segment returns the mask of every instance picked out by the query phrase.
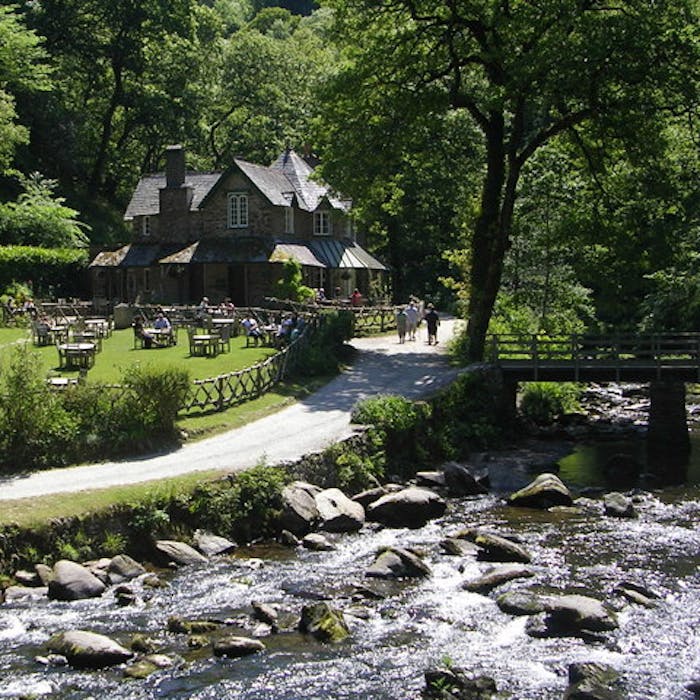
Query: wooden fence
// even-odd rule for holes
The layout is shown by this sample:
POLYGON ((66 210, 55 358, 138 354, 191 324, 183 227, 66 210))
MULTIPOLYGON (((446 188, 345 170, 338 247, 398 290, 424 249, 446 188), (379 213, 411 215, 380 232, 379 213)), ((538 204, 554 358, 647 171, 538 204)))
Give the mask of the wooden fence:
POLYGON ((196 380, 182 412, 189 413, 194 410, 207 411, 219 411, 258 397, 268 391, 297 367, 308 345, 314 330, 314 325, 307 325, 301 335, 284 348, 264 361, 248 368, 206 379, 196 380))

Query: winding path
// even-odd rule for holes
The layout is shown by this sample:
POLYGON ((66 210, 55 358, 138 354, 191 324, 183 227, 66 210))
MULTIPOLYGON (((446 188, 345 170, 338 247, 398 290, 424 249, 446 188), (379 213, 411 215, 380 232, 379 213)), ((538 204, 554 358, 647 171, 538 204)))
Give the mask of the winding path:
POLYGON ((430 395, 454 379, 459 370, 450 366, 445 355, 445 342, 454 333, 456 320, 444 318, 440 330, 440 345, 427 345, 425 327, 421 328, 417 341, 399 344, 396 335, 355 339, 351 343, 359 351, 354 365, 307 398, 269 416, 214 437, 187 444, 172 452, 133 459, 37 472, 0 479, 0 501, 103 488, 161 479, 204 470, 240 471, 261 462, 272 464, 299 459, 303 455, 317 452, 353 434, 354 428, 349 419, 351 409, 358 400, 375 394, 392 393, 415 399, 430 395))

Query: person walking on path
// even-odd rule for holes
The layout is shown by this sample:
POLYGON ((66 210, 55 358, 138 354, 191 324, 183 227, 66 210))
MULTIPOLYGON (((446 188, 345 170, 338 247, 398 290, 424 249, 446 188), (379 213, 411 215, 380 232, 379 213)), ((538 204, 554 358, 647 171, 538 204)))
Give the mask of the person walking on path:
POLYGON ((416 333, 420 316, 418 308, 414 299, 411 298, 407 307, 406 306, 407 324, 407 333, 409 340, 414 341, 416 340, 416 333))
POLYGON ((407 317, 406 308, 400 307, 397 312, 396 316, 397 328, 398 335, 400 344, 403 344, 405 341, 407 329, 407 317))
POLYGON ((437 334, 437 330, 440 323, 439 316, 432 303, 428 303, 428 310, 425 316, 425 320, 427 325, 428 335, 428 344, 430 345, 438 343, 437 334))

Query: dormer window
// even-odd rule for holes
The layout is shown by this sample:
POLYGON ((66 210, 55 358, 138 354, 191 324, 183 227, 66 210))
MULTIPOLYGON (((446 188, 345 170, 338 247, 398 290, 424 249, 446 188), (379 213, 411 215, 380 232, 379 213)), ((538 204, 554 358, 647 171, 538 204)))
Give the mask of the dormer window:
POLYGON ((286 234, 294 234, 294 210, 292 206, 287 206, 284 211, 285 213, 284 230, 286 234))
POLYGON ((236 192, 228 194, 228 228, 244 228, 248 226, 248 195, 245 193, 236 192))
POLYGON ((314 213, 314 235, 323 236, 327 236, 331 235, 331 223, 330 212, 326 211, 318 211, 314 213))
POLYGON ((142 237, 146 238, 151 236, 151 216, 144 216, 142 219, 142 237))

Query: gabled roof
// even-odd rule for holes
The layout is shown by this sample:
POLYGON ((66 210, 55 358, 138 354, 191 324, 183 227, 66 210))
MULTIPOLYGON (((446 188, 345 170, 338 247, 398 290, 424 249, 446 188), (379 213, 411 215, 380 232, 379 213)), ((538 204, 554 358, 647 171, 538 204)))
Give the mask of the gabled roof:
MULTIPOLYGON (((164 173, 144 175, 139 181, 135 189, 124 216, 124 220, 131 220, 137 216, 153 216, 158 215, 160 206, 159 191, 166 186, 166 177, 164 173)), ((187 173, 185 185, 191 187, 193 191, 193 195, 189 211, 196 211, 204 198, 221 176, 221 172, 202 172, 200 173, 187 173)))
POLYGON ((360 246, 356 243, 347 243, 332 239, 316 239, 307 244, 316 257, 324 263, 326 267, 340 269, 348 268, 355 269, 388 270, 385 266, 360 246))
MULTIPOLYGON (((295 200, 299 208, 306 211, 315 211, 321 204, 347 213, 351 207, 351 201, 337 196, 326 186, 312 179, 313 168, 292 150, 288 149, 284 151, 271 166, 257 165, 238 158, 234 159, 234 165, 225 172, 216 171, 208 172, 187 172, 185 186, 192 187, 193 193, 189 211, 196 211, 223 182, 231 172, 238 168, 270 203, 275 206, 291 206, 295 200)), ((159 191, 166 186, 166 177, 164 173, 142 175, 135 189, 124 216, 125 220, 132 220, 137 216, 158 216, 160 198, 159 191)))
POLYGON ((98 253, 88 266, 92 267, 148 267, 156 263, 158 259, 171 253, 178 248, 177 244, 147 244, 135 243, 125 245, 115 251, 105 251, 98 253))

